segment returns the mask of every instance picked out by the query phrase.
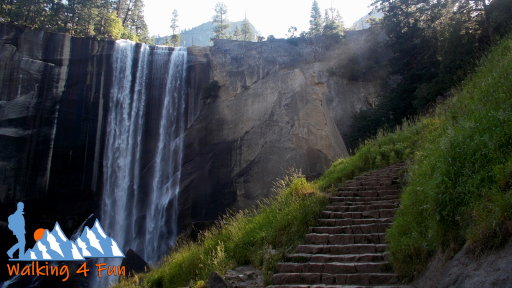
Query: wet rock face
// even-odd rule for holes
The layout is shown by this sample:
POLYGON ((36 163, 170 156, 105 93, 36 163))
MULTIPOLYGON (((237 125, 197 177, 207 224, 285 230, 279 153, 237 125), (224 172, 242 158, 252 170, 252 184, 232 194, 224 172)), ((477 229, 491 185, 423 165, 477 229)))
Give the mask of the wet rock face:
POLYGON ((64 34, 47 33, 1 24, 0 29, 0 211, 0 220, 6 218, 18 201, 25 201, 27 231, 53 224, 59 218, 64 229, 70 231, 91 213, 95 212, 101 184, 101 171, 103 124, 106 108, 104 101, 110 88, 109 66, 112 43, 84 38, 72 38, 64 34))
POLYGON ((48 184, 49 176, 47 167, 51 157, 51 146, 56 125, 55 119, 58 112, 58 103, 62 94, 67 76, 67 60, 69 52, 70 39, 64 35, 54 35, 49 36, 41 32, 24 30, 1 24, 0 55, 0 138, 2 145, 0 156, 0 199, 4 200, 10 198, 22 198, 28 195, 36 195, 42 192, 34 186, 40 186, 43 190, 48 184))

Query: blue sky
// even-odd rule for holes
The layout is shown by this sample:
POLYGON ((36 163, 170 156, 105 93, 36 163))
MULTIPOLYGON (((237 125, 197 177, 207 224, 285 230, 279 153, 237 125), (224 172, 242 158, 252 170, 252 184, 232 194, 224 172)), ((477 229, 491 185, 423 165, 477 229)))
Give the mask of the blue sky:
MULTIPOLYGON (((277 0, 224 0, 228 8, 228 20, 233 21, 243 20, 245 13, 249 20, 263 36, 273 35, 277 37, 284 37, 289 27, 293 25, 298 27, 299 32, 308 29, 312 0, 281 1, 277 0)), ((154 0, 145 0, 145 17, 151 35, 170 35, 170 21, 172 10, 178 9, 180 29, 192 28, 210 20, 214 13, 213 9, 217 0, 182 0, 178 1, 154 0)), ((332 6, 340 10, 346 27, 370 11, 371 0, 317 0, 322 12, 332 6)))

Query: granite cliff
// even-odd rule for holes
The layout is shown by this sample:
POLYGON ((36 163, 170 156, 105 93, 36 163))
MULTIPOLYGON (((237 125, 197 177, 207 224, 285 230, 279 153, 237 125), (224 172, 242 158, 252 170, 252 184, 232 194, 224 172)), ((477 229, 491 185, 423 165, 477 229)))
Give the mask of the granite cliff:
MULTIPOLYGON (((335 159, 348 154, 341 135, 349 127, 354 113, 375 103, 380 85, 387 77, 384 72, 372 77, 353 77, 360 72, 346 71, 354 61, 364 61, 369 53, 365 48, 368 41, 379 41, 372 32, 363 31, 347 35, 346 40, 324 39, 305 40, 297 39, 260 42, 216 41, 212 47, 189 47, 186 82, 187 87, 186 124, 180 198, 180 230, 184 231, 193 224, 213 220, 228 208, 245 208, 253 206, 258 200, 271 195, 272 182, 290 168, 301 169, 309 178, 318 175, 335 159)), ((115 42, 73 37, 62 34, 48 33, 0 24, 0 197, 1 219, 6 219, 17 201, 25 201, 27 213, 27 231, 58 220, 67 234, 91 213, 98 213, 103 181, 102 166, 109 102, 112 85, 112 56, 115 42)))

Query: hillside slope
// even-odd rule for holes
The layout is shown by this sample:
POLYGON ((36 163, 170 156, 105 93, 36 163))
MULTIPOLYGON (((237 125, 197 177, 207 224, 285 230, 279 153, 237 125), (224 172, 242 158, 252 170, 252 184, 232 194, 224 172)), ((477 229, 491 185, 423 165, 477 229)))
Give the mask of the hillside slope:
POLYGON ((415 153, 413 166, 410 172, 410 181, 402 196, 402 205, 398 211, 394 224, 388 232, 387 238, 390 246, 390 255, 396 271, 409 278, 417 276, 424 268, 429 258, 438 250, 445 251, 452 255, 456 252, 467 242, 475 254, 482 253, 502 246, 511 236, 510 222, 512 217, 512 80, 512 40, 509 36, 493 49, 489 56, 484 58, 476 72, 465 80, 461 88, 445 103, 439 106, 435 115, 422 121, 419 125, 428 125, 434 128, 424 135, 419 148, 415 153))

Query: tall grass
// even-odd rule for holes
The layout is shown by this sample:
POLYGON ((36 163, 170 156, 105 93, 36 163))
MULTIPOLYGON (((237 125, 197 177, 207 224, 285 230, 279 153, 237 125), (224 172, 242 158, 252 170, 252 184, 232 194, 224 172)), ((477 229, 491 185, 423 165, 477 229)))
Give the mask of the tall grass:
POLYGON ((415 154, 414 163, 410 171, 410 182, 402 195, 401 206, 397 213, 394 224, 388 231, 387 237, 391 259, 396 271, 407 278, 411 279, 423 270, 429 259, 439 248, 454 252, 468 241, 476 251, 483 251, 490 248, 498 247, 511 235, 508 227, 512 218, 512 197, 509 183, 512 179, 512 38, 508 38, 492 50, 491 54, 482 60, 480 68, 464 82, 461 89, 455 93, 454 97, 439 107, 435 116, 423 121, 436 123, 437 129, 424 133, 421 140, 422 144, 415 154))
POLYGON ((315 182, 321 190, 329 190, 358 175, 364 172, 385 167, 396 163, 405 161, 413 158, 415 152, 420 144, 423 135, 435 127, 435 123, 427 121, 425 121, 417 125, 405 125, 397 130, 396 132, 387 134, 381 133, 374 139, 367 141, 356 152, 354 156, 340 159, 334 162, 330 168, 318 179, 315 182))
MULTIPOLYGON (((276 197, 259 203, 259 208, 253 211, 244 211, 224 217, 216 226, 202 234, 199 241, 182 243, 176 250, 163 261, 160 267, 145 275, 141 275, 137 280, 139 285, 144 285, 148 287, 166 287, 201 286, 212 272, 224 273, 228 270, 240 265, 251 264, 262 269, 265 273, 265 281, 268 283, 278 261, 301 241, 309 226, 313 225, 326 203, 326 197, 319 193, 315 186, 309 182, 301 175, 294 173, 276 183, 276 197)), ((119 285, 123 287, 132 287, 134 280, 129 280, 119 285)))

